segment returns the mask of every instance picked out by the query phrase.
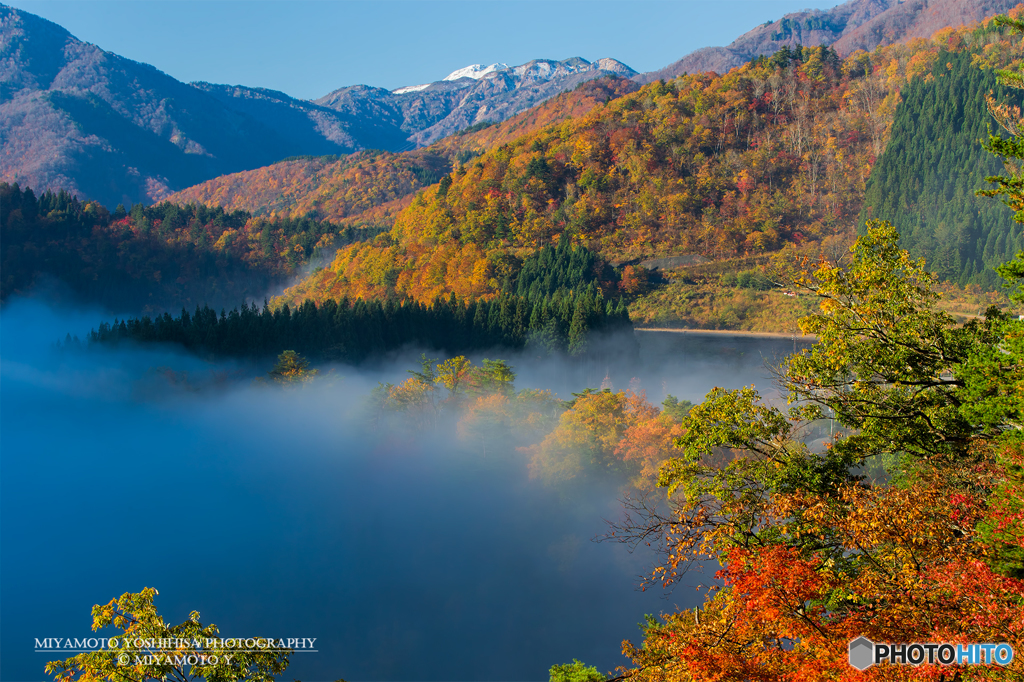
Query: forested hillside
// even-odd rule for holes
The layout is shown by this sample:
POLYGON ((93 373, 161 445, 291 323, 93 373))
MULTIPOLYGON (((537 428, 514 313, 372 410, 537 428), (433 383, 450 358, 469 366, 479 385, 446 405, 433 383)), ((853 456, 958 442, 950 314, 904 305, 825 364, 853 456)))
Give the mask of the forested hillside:
POLYGON ((344 295, 368 297, 408 296, 424 301, 454 291, 461 295, 486 296, 496 293, 502 270, 566 233, 610 262, 690 253, 712 259, 772 252, 789 243, 800 244, 850 230, 860 209, 864 183, 874 157, 882 152, 899 85, 916 70, 927 68, 938 48, 928 45, 914 51, 898 46, 842 62, 827 48, 788 49, 722 76, 703 74, 648 85, 588 113, 522 136, 458 166, 436 186, 423 191, 398 216, 388 238, 341 250, 333 264, 287 294, 285 300, 320 299, 344 295))
POLYGON ((319 304, 308 299, 293 312, 287 304, 275 308, 244 305, 226 314, 204 307, 172 317, 167 313, 102 324, 91 336, 92 342, 113 343, 121 341, 178 343, 191 350, 212 354, 261 358, 276 355, 284 348, 293 349, 313 359, 358 362, 411 344, 453 353, 500 348, 517 350, 525 348, 538 355, 562 353, 574 356, 587 355, 592 349, 591 333, 632 330, 623 300, 604 297, 604 289, 613 288, 598 279, 595 256, 584 248, 573 246, 564 238, 557 247, 547 247, 528 259, 514 278, 506 278, 496 298, 438 297, 426 304, 410 300, 328 299, 319 304))
POLYGON ((127 211, 121 205, 112 213, 97 203, 79 201, 67 192, 43 193, 38 199, 31 189, 21 190, 17 184, 0 183, 0 243, 3 247, 0 268, 0 301, 50 279, 63 284, 56 292, 122 311, 161 311, 187 305, 233 306, 248 298, 261 299, 297 273, 299 267, 320 255, 318 248, 331 255, 338 246, 375 235, 377 231, 342 227, 322 220, 254 218, 246 212, 164 203, 149 207, 137 204, 127 211))
POLYGON ((323 219, 337 220, 361 213, 376 206, 401 198, 435 182, 451 168, 447 159, 429 151, 419 150, 403 154, 377 151, 361 152, 344 156, 298 157, 255 170, 219 177, 170 196, 167 201, 184 205, 192 203, 223 207, 228 210, 246 210, 258 215, 270 215, 294 217, 313 216, 323 219))
MULTIPOLYGON (((428 301, 439 295, 490 296, 498 292, 503 269, 515 270, 523 258, 566 232, 610 263, 633 263, 654 257, 685 255, 712 261, 763 256, 788 248, 834 248, 853 234, 864 209, 866 182, 879 157, 895 168, 906 155, 903 137, 911 130, 925 147, 912 162, 935 178, 946 171, 943 187, 929 181, 921 184, 933 205, 948 213, 955 210, 954 194, 965 197, 983 182, 981 137, 985 113, 972 113, 966 125, 956 119, 974 103, 984 112, 980 63, 1005 65, 1020 60, 1021 49, 992 25, 942 31, 932 40, 892 46, 840 60, 829 48, 784 49, 723 75, 700 74, 645 86, 588 113, 517 138, 459 165, 436 186, 420 192, 398 215, 388 236, 342 249, 333 264, 287 292, 281 301, 323 300, 345 296, 374 298, 396 296, 428 301), (947 102, 926 114, 946 123, 926 127, 915 120, 927 102, 947 102), (901 116, 897 146, 885 156, 896 112, 901 116), (959 102, 968 92, 977 101, 959 102)), ((987 261, 964 258, 939 265, 952 281, 995 281, 975 277, 981 268, 1011 254, 1014 243, 987 229, 977 252, 991 251, 987 261)), ((927 255, 950 253, 960 238, 943 216, 922 215, 922 230, 910 239, 933 244, 927 255)), ((914 187, 912 173, 902 173, 900 182, 914 187)), ((676 288, 704 281, 672 282, 676 288)), ((643 293, 643 281, 627 293, 643 293)), ((722 273, 711 273, 717 287, 722 273)))
MULTIPOLYGON (((991 24, 941 32, 932 40, 885 47, 842 60, 828 47, 785 49, 722 75, 698 74, 642 87, 617 78, 593 81, 503 123, 473 128, 424 149, 405 153, 365 152, 339 157, 304 157, 207 182, 174 196, 185 206, 195 203, 247 214, 238 226, 213 228, 203 240, 172 222, 158 234, 168 244, 251 269, 261 295, 312 257, 338 255, 274 303, 349 299, 410 299, 427 304, 455 293, 461 300, 490 299, 506 291, 530 256, 566 237, 595 255, 594 268, 605 296, 625 295, 645 323, 760 328, 772 322, 755 309, 772 307, 771 319, 790 320, 786 300, 738 283, 737 275, 763 265, 771 255, 792 248, 804 253, 841 250, 866 216, 891 218, 904 230, 904 242, 953 282, 992 285, 995 279, 985 268, 1006 259, 1018 246, 1020 232, 989 205, 980 205, 972 193, 995 168, 979 146, 987 125, 983 99, 993 84, 982 70, 1019 63, 1021 48, 991 24), (692 264, 667 278, 640 265, 666 256, 692 264)), ((151 282, 168 307, 219 300, 223 287, 254 296, 252 287, 216 284, 206 296, 168 283, 167 275, 186 266, 144 265, 133 259, 135 282, 151 282)), ((38 258, 5 273, 4 296, 33 282, 38 258)), ((37 267, 70 282, 86 267, 62 261, 37 267)), ((154 237, 132 227, 131 249, 154 237)), ((93 267, 108 267, 114 256, 95 256, 93 267)), ((186 254, 157 258, 168 263, 186 254)))
POLYGON ((432 148, 399 155, 386 152, 363 152, 341 157, 299 158, 260 170, 225 177, 193 189, 198 196, 206 189, 209 205, 195 203, 187 193, 176 197, 181 203, 166 202, 148 207, 138 203, 127 210, 120 206, 113 212, 95 202, 80 201, 67 192, 45 193, 39 198, 29 189, 0 183, 0 219, 3 271, 1 298, 24 292, 50 278, 66 285, 62 293, 122 311, 157 312, 204 304, 230 308, 249 298, 261 299, 296 275, 302 265, 332 257, 337 249, 356 240, 369 239, 390 228, 396 214, 410 201, 412 192, 438 180, 450 169, 449 158, 470 159, 489 143, 588 110, 607 99, 638 87, 628 80, 592 81, 514 120, 461 134, 432 148), (262 207, 262 215, 254 216, 246 207, 262 207))
POLYGON ((901 245, 917 257, 923 257, 940 277, 964 285, 974 283, 992 287, 999 281, 993 267, 1009 260, 1024 247, 1024 231, 1002 204, 974 194, 976 190, 989 187, 984 178, 1001 173, 1001 164, 981 145, 995 124, 986 107, 987 96, 1009 105, 1021 105, 1021 95, 998 85, 990 63, 1003 57, 992 46, 982 54, 974 50, 940 54, 929 74, 911 83, 903 92, 886 151, 875 166, 868 182, 862 218, 877 218, 891 221, 900 230, 901 245))
MULTIPOLYGON (((361 152, 347 156, 299 157, 254 170, 219 177, 168 196, 168 201, 181 204, 196 203, 233 210, 246 210, 254 214, 341 220, 388 202, 400 199, 436 182, 451 170, 452 164, 467 160, 483 151, 556 122, 584 115, 597 105, 637 89, 636 83, 621 78, 603 78, 586 82, 570 92, 563 93, 519 115, 500 123, 479 125, 443 139, 426 148, 400 154, 378 151, 361 152)), ((378 222, 367 216, 369 222, 378 222)))

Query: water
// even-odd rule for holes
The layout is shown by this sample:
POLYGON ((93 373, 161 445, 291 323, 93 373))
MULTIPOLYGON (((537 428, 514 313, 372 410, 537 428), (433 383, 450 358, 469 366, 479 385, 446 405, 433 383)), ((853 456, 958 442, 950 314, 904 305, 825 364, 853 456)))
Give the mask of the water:
MULTIPOLYGON (((42 665, 56 656, 33 652, 36 637, 89 637, 92 605, 149 585, 160 590, 156 605, 167 622, 180 623, 195 608, 226 637, 316 638, 316 652, 296 653, 283 680, 545 680, 549 666, 578 658, 605 671, 626 663, 619 653, 622 639, 639 640, 642 615, 694 607, 703 597, 690 586, 670 593, 636 591, 637 578, 654 558, 614 544, 592 542, 619 513, 621 489, 612 481, 559 488, 528 478, 523 457, 512 449, 484 456, 452 438, 452 431, 382 433, 368 428, 362 400, 378 380, 400 380, 415 353, 367 373, 344 367, 335 383, 293 392, 254 388, 244 377, 251 367, 209 364, 168 350, 56 354, 49 344, 70 329, 82 335, 98 318, 93 311, 59 312, 16 300, 1 313, 2 359, 0 386, 0 678, 6 681, 45 679, 42 665), (188 373, 190 389, 166 381, 160 367, 188 373)), ((768 384, 762 361, 792 349, 790 340, 717 338, 641 333, 640 362, 607 371, 621 382, 627 375, 657 403, 668 393, 696 402, 714 385, 768 384)), ((565 398, 575 375, 518 359, 519 387, 554 388, 565 398)), ((692 585, 711 576, 693 575, 692 585)))

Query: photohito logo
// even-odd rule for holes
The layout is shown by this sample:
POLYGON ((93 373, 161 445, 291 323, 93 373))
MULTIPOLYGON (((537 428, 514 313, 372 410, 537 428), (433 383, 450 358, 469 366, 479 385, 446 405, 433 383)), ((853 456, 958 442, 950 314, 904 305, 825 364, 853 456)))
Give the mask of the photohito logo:
POLYGON ((1007 643, 986 643, 964 644, 938 643, 917 643, 905 644, 875 643, 865 637, 859 637, 849 642, 849 664, 862 672, 873 665, 888 661, 891 664, 899 664, 920 665, 925 663, 947 665, 994 665, 1007 666, 1013 661, 1014 653, 1012 646, 1007 643))

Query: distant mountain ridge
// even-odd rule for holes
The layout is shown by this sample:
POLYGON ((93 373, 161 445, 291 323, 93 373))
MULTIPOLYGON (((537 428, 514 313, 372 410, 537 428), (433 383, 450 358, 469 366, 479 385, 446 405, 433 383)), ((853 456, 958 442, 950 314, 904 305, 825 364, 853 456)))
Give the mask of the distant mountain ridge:
POLYGON ((301 150, 319 154, 350 152, 370 136, 359 127, 366 122, 353 120, 333 110, 262 91, 261 96, 230 107, 207 91, 178 81, 151 66, 127 59, 78 40, 58 25, 26 12, 0 5, 0 160, 0 179, 41 190, 62 188, 109 205, 154 200, 178 188, 226 173, 266 165, 301 150))
POLYGON ((26 12, 0 4, 0 179, 41 190, 62 188, 110 206, 161 200, 173 192, 222 175, 261 168, 295 155, 338 155, 372 148, 399 152, 425 146, 480 122, 502 122, 586 81, 610 75, 645 82, 703 70, 725 71, 759 54, 771 54, 783 45, 832 43, 841 54, 930 33, 946 25, 958 25, 1013 7, 1013 0, 852 0, 829 11, 807 10, 751 30, 725 48, 704 48, 661 70, 640 75, 615 59, 534 60, 518 66, 477 64, 458 69, 441 81, 389 90, 362 85, 340 88, 313 102, 294 99, 284 93, 263 88, 203 83, 184 84, 151 66, 129 60, 79 40, 58 25, 26 12))
POLYGON ((771 55, 784 46, 805 45, 810 46, 831 45, 842 58, 859 49, 871 51, 878 47, 915 38, 928 38, 942 28, 963 26, 1006 11, 1017 5, 1019 0, 850 0, 829 10, 810 9, 788 14, 778 21, 770 21, 745 33, 727 46, 702 48, 659 70, 643 73, 633 78, 645 84, 660 79, 668 80, 684 74, 711 71, 722 73, 762 55, 771 55))
POLYGON ((218 177, 166 197, 169 202, 222 207, 228 211, 243 210, 257 215, 304 216, 341 222, 360 213, 359 223, 389 224, 395 213, 411 201, 411 194, 437 181, 451 170, 454 163, 475 157, 490 149, 559 121, 582 117, 599 105, 639 89, 639 85, 628 79, 605 78, 591 80, 572 90, 558 94, 539 105, 494 125, 453 135, 429 146, 400 154, 363 152, 343 157, 298 157, 257 169, 218 177))
POLYGON ((633 76, 637 72, 614 60, 535 60, 513 68, 502 64, 466 72, 476 77, 458 77, 399 93, 363 85, 341 88, 314 102, 294 99, 281 92, 262 88, 204 83, 184 84, 153 67, 121 57, 79 40, 60 26, 32 14, 0 4, 0 181, 17 182, 40 191, 61 188, 110 206, 160 200, 175 191, 222 175, 260 168, 290 156, 346 154, 365 149, 406 150, 425 145, 481 121, 502 121, 584 81, 608 75, 633 76))
POLYGON ((638 73, 615 59, 602 59, 592 63, 577 57, 560 61, 539 59, 512 68, 504 64, 474 65, 457 70, 442 80, 428 84, 408 86, 391 91, 359 85, 337 89, 314 102, 319 105, 353 115, 371 110, 378 115, 384 114, 389 122, 408 134, 408 148, 427 145, 477 123, 503 121, 542 102, 556 94, 572 89, 586 81, 606 76, 631 77, 638 73))

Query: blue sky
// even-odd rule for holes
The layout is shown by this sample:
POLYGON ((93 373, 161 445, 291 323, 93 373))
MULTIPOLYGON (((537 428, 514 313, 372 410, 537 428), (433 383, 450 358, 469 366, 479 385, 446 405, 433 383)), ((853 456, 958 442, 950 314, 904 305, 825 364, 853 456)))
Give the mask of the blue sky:
POLYGON ((791 0, 579 0, 552 2, 537 0, 455 2, 383 0, 375 2, 351 2, 331 0, 281 0, 256 2, 245 0, 11 0, 7 3, 58 23, 79 38, 126 57, 153 65, 178 79, 276 88, 298 98, 314 99, 342 86, 362 83, 391 89, 441 79, 455 69, 474 63, 505 62, 513 66, 536 58, 617 58, 640 72, 657 69, 702 46, 726 44, 756 25, 811 6, 825 9, 837 5, 837 1, 791 0))

